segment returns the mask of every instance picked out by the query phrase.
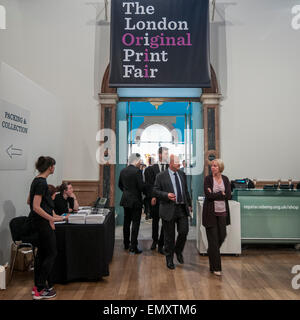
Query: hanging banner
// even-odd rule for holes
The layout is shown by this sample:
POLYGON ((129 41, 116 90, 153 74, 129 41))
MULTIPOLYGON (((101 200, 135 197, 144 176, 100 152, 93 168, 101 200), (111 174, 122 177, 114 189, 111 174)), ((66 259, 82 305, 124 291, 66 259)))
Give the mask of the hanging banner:
POLYGON ((149 0, 135 1, 111 0, 111 41, 110 64, 110 87, 194 87, 199 88, 210 87, 209 29, 209 0, 149 0))

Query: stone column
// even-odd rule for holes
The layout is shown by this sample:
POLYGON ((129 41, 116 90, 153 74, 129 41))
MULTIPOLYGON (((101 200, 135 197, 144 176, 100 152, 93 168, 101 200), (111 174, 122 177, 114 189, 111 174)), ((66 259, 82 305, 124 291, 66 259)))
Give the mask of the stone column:
MULTIPOLYGON (((100 152, 99 156, 101 160, 100 166, 99 191, 99 197, 109 198, 109 206, 113 207, 115 198, 115 171, 116 151, 115 138, 116 134, 114 137, 108 133, 106 134, 100 134, 100 152)), ((116 112, 118 99, 118 95, 115 93, 100 93, 99 96, 101 110, 101 114, 100 129, 111 129, 115 134, 116 132, 116 112)))
POLYGON ((211 161, 215 159, 220 157, 220 139, 219 116, 219 108, 222 95, 217 93, 203 93, 200 98, 203 106, 204 135, 204 176, 208 175, 210 172, 210 167, 211 161))

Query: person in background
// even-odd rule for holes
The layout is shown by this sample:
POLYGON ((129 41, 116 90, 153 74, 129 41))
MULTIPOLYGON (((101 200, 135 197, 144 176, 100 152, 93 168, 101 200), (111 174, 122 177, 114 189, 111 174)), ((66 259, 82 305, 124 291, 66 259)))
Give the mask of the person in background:
POLYGON ((185 172, 186 166, 186 162, 184 159, 182 162, 182 167, 180 169, 181 171, 185 172))
POLYGON ((154 187, 148 184, 148 179, 146 182, 145 172, 148 167, 154 165, 155 163, 155 159, 154 157, 150 157, 146 160, 148 160, 148 165, 145 169, 144 174, 144 181, 146 185, 146 195, 144 200, 145 214, 145 220, 149 220, 152 218, 151 215, 151 190, 154 187))
POLYGON ((54 186, 49 184, 48 186, 49 194, 52 200, 54 201, 57 191, 57 188, 54 186))
POLYGON ((140 169, 142 173, 143 180, 145 183, 145 178, 144 173, 147 166, 143 163, 141 163, 140 168, 140 169))
POLYGON ((56 214, 61 215, 65 213, 69 213, 78 211, 79 207, 79 204, 73 190, 71 183, 65 182, 64 182, 58 187, 59 193, 56 194, 54 201, 56 214))
POLYGON ((163 221, 164 235, 164 247, 166 258, 166 264, 169 269, 174 269, 175 267, 173 260, 174 253, 176 254, 177 260, 180 264, 184 264, 183 252, 189 229, 189 222, 188 218, 192 209, 191 200, 187 186, 185 173, 179 170, 180 166, 179 157, 172 154, 170 157, 170 161, 169 168, 156 176, 153 192, 156 197, 160 199, 159 214, 163 221), (175 243, 175 228, 176 224, 178 235, 175 243))
POLYGON ((206 230, 208 245, 208 251, 210 271, 216 275, 221 276, 222 267, 221 266, 221 261, 220 248, 226 237, 226 225, 230 225, 230 216, 228 200, 231 200, 231 187, 229 179, 225 175, 221 175, 224 169, 224 162, 220 159, 214 159, 211 164, 211 174, 205 177, 204 184, 204 188, 205 198, 203 206, 202 219, 202 223, 206 230))
POLYGON ((147 188, 147 197, 150 202, 150 209, 152 220, 152 237, 153 241, 151 246, 151 250, 155 250, 158 246, 158 252, 164 255, 163 245, 164 247, 164 236, 163 225, 161 226, 160 235, 159 234, 159 222, 160 218, 159 213, 159 200, 153 193, 153 189, 156 177, 159 173, 164 171, 168 169, 169 164, 168 163, 168 147, 159 147, 158 152, 159 162, 150 166, 145 170, 145 180, 147 188))
POLYGON ((143 182, 142 175, 140 168, 141 157, 139 153, 134 153, 130 155, 128 162, 130 164, 125 168, 121 170, 118 185, 123 194, 120 202, 120 206, 124 207, 124 218, 123 233, 124 249, 129 251, 130 253, 139 254, 143 252, 138 247, 138 239, 137 241, 139 230, 143 204, 142 197, 142 193, 144 192, 145 186, 143 182))
POLYGON ((35 259, 34 274, 34 280, 35 284, 32 290, 33 298, 34 300, 47 299, 55 297, 56 293, 53 287, 50 277, 57 253, 56 244, 56 237, 54 232, 55 228, 54 221, 63 221, 65 218, 58 216, 54 213, 54 204, 49 192, 47 181, 48 176, 54 173, 56 161, 53 158, 41 156, 36 163, 36 168, 39 172, 38 176, 35 177, 31 184, 30 190, 29 201, 31 212, 31 218, 32 228, 37 234, 37 245, 38 251, 35 259))

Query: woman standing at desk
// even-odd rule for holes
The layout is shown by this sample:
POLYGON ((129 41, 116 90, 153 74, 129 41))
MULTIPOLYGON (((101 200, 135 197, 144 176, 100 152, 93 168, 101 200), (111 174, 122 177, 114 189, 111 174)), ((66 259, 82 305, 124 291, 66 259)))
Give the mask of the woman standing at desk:
POLYGON ((203 213, 202 224, 206 227, 206 231, 208 243, 208 252, 210 268, 210 271, 219 276, 221 275, 221 261, 220 248, 226 237, 226 226, 230 224, 230 216, 228 200, 231 200, 231 186, 228 177, 221 174, 224 169, 224 162, 220 159, 212 160, 211 169, 212 174, 205 177, 204 184, 204 188, 205 198, 203 206, 203 213))
POLYGON ((54 221, 63 221, 64 218, 56 215, 53 210, 55 208, 48 189, 47 179, 49 175, 54 173, 56 161, 50 157, 46 157, 40 156, 36 163, 36 168, 39 172, 39 175, 34 178, 31 185, 29 199, 31 211, 33 229, 38 235, 38 242, 37 246, 38 250, 35 260, 34 275, 35 286, 34 286, 32 291, 33 295, 33 299, 38 300, 43 299, 47 299, 55 297, 56 293, 49 278, 54 264, 57 252, 56 249, 56 237, 54 232, 55 228, 54 221))

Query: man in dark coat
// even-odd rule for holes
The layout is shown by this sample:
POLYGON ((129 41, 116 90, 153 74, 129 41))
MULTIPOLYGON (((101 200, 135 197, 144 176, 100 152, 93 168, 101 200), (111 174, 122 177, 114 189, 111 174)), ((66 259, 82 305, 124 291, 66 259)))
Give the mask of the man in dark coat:
POLYGON ((164 171, 168 169, 168 148, 164 147, 160 147, 158 151, 158 155, 159 159, 158 163, 148 167, 145 171, 145 182, 147 186, 147 197, 150 201, 150 211, 152 219, 152 236, 153 242, 150 250, 155 250, 158 245, 158 252, 164 254, 163 248, 164 244, 164 237, 163 226, 161 226, 160 235, 159 234, 159 219, 160 221, 159 212, 159 205, 160 201, 153 193, 153 189, 156 177, 159 173, 164 171))
POLYGON ((124 223, 123 227, 124 247, 127 251, 128 248, 131 253, 139 254, 142 252, 138 247, 138 236, 142 211, 143 202, 142 197, 142 193, 145 189, 145 186, 143 182, 142 173, 140 169, 139 169, 141 161, 140 155, 137 153, 135 153, 130 156, 128 161, 129 165, 121 171, 119 178, 119 187, 123 193, 121 198, 120 205, 124 207, 124 223), (131 228, 131 238, 130 235, 130 226, 131 228))
POLYGON ((165 240, 164 243, 164 249, 166 257, 166 264, 169 269, 174 269, 173 257, 175 252, 179 263, 183 264, 184 261, 182 253, 185 245, 189 228, 189 222, 188 218, 192 209, 191 200, 187 186, 185 173, 180 170, 179 171, 180 165, 178 156, 171 155, 169 168, 157 175, 155 182, 153 193, 160 199, 159 214, 163 221, 164 235, 165 240), (175 244, 175 226, 177 223, 177 229, 178 235, 175 244))

